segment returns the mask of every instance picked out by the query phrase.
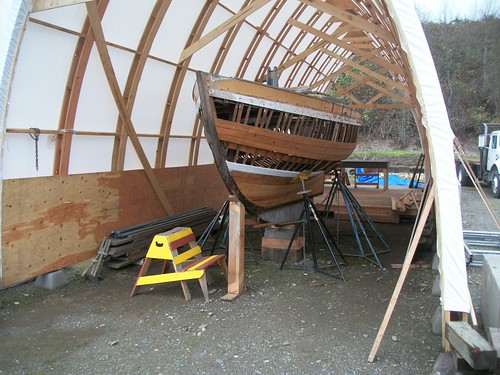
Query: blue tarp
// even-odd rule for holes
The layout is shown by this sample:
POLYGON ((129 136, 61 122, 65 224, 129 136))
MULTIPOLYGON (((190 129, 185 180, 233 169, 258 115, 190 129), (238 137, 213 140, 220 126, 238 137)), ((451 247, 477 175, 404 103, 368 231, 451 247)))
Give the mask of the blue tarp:
MULTIPOLYGON (((389 177, 388 184, 390 186, 402 186, 409 187, 410 181, 412 180, 404 179, 396 175, 390 174, 389 173, 389 177)), ((357 177, 357 181, 361 183, 375 183, 377 180, 377 175, 372 175, 374 176, 359 176, 357 177)), ((379 178, 379 186, 383 186, 384 179, 383 178, 379 178)), ((359 173, 363 173, 362 169, 357 169, 356 172, 359 173)), ((425 185, 419 182, 418 187, 422 187, 425 185)))

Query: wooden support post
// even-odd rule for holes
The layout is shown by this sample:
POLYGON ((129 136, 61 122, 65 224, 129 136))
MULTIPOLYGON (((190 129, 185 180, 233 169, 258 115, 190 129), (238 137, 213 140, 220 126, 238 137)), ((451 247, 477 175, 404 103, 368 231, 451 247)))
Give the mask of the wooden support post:
POLYGON ((229 196, 229 233, 228 256, 228 293, 221 298, 224 300, 231 301, 239 297, 244 291, 244 255, 245 233, 244 223, 245 221, 245 209, 241 202, 239 202, 235 196, 229 196))
MULTIPOLYGON (((368 362, 373 362, 386 329, 397 301, 406 277, 411 265, 412 260, 419 242, 419 240, 424 229, 428 215, 434 202, 435 192, 434 186, 430 186, 428 194, 425 200, 421 206, 421 211, 418 216, 417 224, 413 233, 409 247, 407 251, 402 270, 392 296, 383 320, 368 358, 368 362)), ((432 180, 428 183, 431 184, 432 180)))

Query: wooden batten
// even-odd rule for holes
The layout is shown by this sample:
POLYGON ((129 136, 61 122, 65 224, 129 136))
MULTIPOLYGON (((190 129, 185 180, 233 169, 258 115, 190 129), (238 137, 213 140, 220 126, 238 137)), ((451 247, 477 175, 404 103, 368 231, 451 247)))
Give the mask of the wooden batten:
MULTIPOLYGON (((102 173, 7 180, 3 181, 2 220, 2 265, 3 275, 0 281, 0 286, 6 286, 52 271, 68 266, 95 256, 99 239, 112 230, 163 217, 165 213, 147 177, 142 170, 121 172, 102 173)), ((173 197, 172 205, 175 212, 181 212, 205 206, 218 209, 227 196, 227 192, 214 165, 158 169, 154 171, 166 196, 173 197)))

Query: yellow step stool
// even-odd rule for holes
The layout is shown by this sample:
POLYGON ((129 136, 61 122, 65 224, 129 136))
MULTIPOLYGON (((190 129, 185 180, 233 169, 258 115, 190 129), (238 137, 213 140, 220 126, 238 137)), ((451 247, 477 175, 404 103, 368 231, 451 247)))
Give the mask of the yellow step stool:
POLYGON ((138 286, 180 281, 186 301, 190 301, 191 297, 186 281, 191 280, 198 279, 204 295, 206 303, 209 302, 207 280, 205 269, 213 265, 218 264, 223 272, 227 280, 227 268, 224 254, 203 257, 201 253, 201 249, 197 244, 196 240, 191 228, 183 227, 178 227, 166 232, 157 234, 154 238, 151 244, 130 296, 134 296, 138 286), (164 265, 162 269, 162 273, 154 275, 146 275, 152 260, 164 260, 164 265), (169 261, 172 263, 174 272, 165 273, 166 267, 169 261), (188 249, 179 254, 179 250, 187 247, 188 249))

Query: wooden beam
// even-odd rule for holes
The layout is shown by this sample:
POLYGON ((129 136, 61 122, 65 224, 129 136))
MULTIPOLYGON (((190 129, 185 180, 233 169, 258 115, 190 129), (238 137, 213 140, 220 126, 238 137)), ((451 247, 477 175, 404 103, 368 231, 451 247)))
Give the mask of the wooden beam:
POLYGON ((484 338, 465 321, 450 321, 446 323, 445 336, 451 345, 465 360, 474 370, 492 370, 496 367, 497 357, 496 351, 486 339, 484 338))
MULTIPOLYGON (((329 42, 325 40, 322 40, 309 47, 305 50, 297 55, 291 58, 284 63, 278 67, 278 72, 280 73, 289 67, 304 59, 311 54, 317 51, 326 45, 329 42)), ((334 38, 347 32, 346 28, 342 27, 338 27, 335 32, 332 36, 334 38)), ((288 23, 292 24, 289 19, 288 23)))
POLYGON ((186 59, 205 46, 232 27, 237 24, 241 22, 246 18, 265 5, 272 0, 256 0, 244 8, 201 38, 193 43, 182 52, 179 61, 180 64, 186 59))
POLYGON ((410 103, 406 104, 375 104, 366 103, 364 104, 354 104, 349 106, 350 108, 357 109, 405 109, 412 108, 412 106, 410 103))
POLYGON ((411 241, 405 257, 400 275, 382 322, 370 353, 368 359, 369 362, 373 362, 386 329, 397 301, 408 272, 422 233, 424 229, 429 213, 433 205, 435 196, 435 189, 430 179, 427 186, 428 193, 426 198, 422 202, 417 218, 416 225, 412 234, 411 241))
POLYGON ((120 90, 119 86, 105 42, 105 40, 100 20, 97 6, 95 2, 89 2, 86 4, 88 16, 95 41, 100 57, 103 68, 120 116, 122 119, 129 135, 132 144, 140 160, 146 174, 162 206, 167 214, 174 214, 173 209, 166 197, 162 188, 156 176, 153 171, 145 154, 127 110, 126 104, 120 90))
POLYGON ((377 25, 363 18, 336 6, 330 4, 320 0, 299 0, 303 3, 311 6, 323 12, 331 15, 335 17, 340 20, 352 25, 371 34, 392 42, 394 42, 394 38, 391 33, 377 25))
POLYGON ((403 75, 407 73, 400 67, 388 61, 381 58, 375 54, 368 52, 356 47, 356 46, 341 39, 336 38, 335 33, 334 35, 330 35, 323 32, 294 19, 290 19, 288 23, 322 39, 350 51, 358 56, 363 57, 370 60, 374 63, 388 70, 390 70, 403 75))
POLYGON ((96 0, 32 0, 33 4, 32 13, 50 9, 61 7, 78 4, 86 2, 94 1, 96 0))
POLYGON ((346 58, 334 52, 327 49, 323 49, 324 52, 353 67, 359 70, 375 79, 385 83, 389 86, 397 88, 401 91, 405 93, 408 91, 408 88, 404 86, 399 82, 390 79, 381 74, 374 71, 356 62, 346 58))
POLYGON ((351 68, 347 65, 345 65, 331 74, 330 74, 320 80, 309 86, 309 89, 312 90, 320 86, 329 81, 333 80, 341 74, 346 72, 351 68))
POLYGON ((377 90, 382 93, 395 99, 403 103, 410 104, 410 102, 409 98, 406 98, 402 97, 394 92, 372 81, 367 81, 366 84, 377 90))
MULTIPOLYGON (((139 43, 131 66, 129 71, 129 75, 124 89, 123 94, 127 107, 127 115, 131 116, 140 82, 154 41, 158 31, 171 4, 171 0, 157 0, 155 5, 151 12, 149 19, 144 28, 143 34, 139 43)), ((128 136, 126 129, 121 118, 118 118, 116 129, 123 134, 121 137, 115 139, 113 150, 112 167, 112 171, 123 170, 124 166, 128 136)))
POLYGON ((244 291, 244 262, 245 226, 245 209, 241 202, 238 201, 236 197, 230 195, 229 202, 229 231, 228 254, 228 293, 221 299, 231 301, 239 297, 244 291))

